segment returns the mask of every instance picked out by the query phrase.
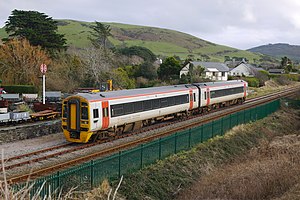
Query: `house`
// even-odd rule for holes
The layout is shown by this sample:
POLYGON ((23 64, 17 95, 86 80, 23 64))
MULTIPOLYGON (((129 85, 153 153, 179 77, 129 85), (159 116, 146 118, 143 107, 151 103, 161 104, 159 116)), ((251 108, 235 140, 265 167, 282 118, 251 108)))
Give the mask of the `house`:
POLYGON ((258 72, 258 71, 265 70, 262 68, 257 68, 252 65, 245 62, 242 62, 235 67, 230 70, 229 73, 230 76, 242 76, 251 77, 255 76, 258 72))
POLYGON ((284 74, 285 73, 284 69, 269 69, 268 73, 269 72, 271 74, 284 74))
POLYGON ((186 75, 190 72, 191 68, 192 69, 195 76, 195 73, 197 76, 197 68, 200 67, 204 68, 204 70, 202 76, 209 79, 217 81, 224 81, 228 80, 228 75, 229 69, 224 63, 212 62, 189 62, 184 66, 180 72, 180 78, 183 74, 186 75))

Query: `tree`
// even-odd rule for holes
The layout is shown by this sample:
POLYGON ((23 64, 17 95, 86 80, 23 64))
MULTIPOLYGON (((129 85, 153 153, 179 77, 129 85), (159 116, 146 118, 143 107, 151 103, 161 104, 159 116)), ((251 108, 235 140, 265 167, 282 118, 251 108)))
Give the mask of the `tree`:
POLYGON ((172 79, 179 79, 179 75, 181 68, 180 62, 173 57, 169 57, 165 59, 158 69, 158 75, 161 80, 165 80, 169 81, 172 79))
POLYGON ((141 77, 142 76, 150 80, 156 79, 157 77, 157 72, 156 68, 151 64, 153 63, 148 62, 144 62, 140 67, 141 72, 140 70, 141 77))
POLYGON ((72 91, 77 88, 83 86, 84 74, 85 70, 84 65, 80 57, 76 55, 70 54, 66 54, 68 53, 65 52, 61 53, 52 61, 51 66, 51 70, 48 71, 46 75, 47 77, 47 89, 54 90, 59 90, 64 92, 68 92, 72 91))
MULTIPOLYGON (((91 25, 90 28, 94 31, 90 31, 92 37, 89 37, 89 39, 96 48, 103 46, 105 50, 107 48, 109 40, 108 39, 109 36, 112 36, 111 31, 110 25, 106 25, 102 23, 95 21, 96 25, 91 25)), ((111 45, 113 44, 109 43, 110 46, 113 46, 111 45)))
POLYGON ((114 54, 110 51, 104 50, 104 47, 100 46, 99 48, 91 47, 92 48, 87 48, 83 51, 80 52, 80 56, 82 59, 84 63, 85 67, 85 87, 97 87, 99 86, 101 82, 107 81, 107 79, 112 79, 108 76, 107 76, 110 72, 113 66, 112 60, 114 54))
POLYGON ((228 61, 232 61, 231 60, 230 56, 224 56, 224 62, 228 61))
POLYGON ((12 38, 25 38, 29 41, 31 45, 36 46, 40 46, 45 49, 52 51, 53 50, 58 50, 65 49, 66 40, 62 34, 56 34, 57 28, 57 22, 50 17, 42 13, 35 11, 29 11, 17 10, 13 10, 11 15, 5 23, 5 29, 9 36, 3 40, 7 41, 12 38))
POLYGON ((51 61, 46 52, 39 46, 34 46, 30 45, 29 41, 25 39, 18 40, 16 39, 12 39, 5 44, 0 47, 0 75, 2 80, 7 84, 26 84, 24 85, 30 84, 38 86, 40 82, 39 77, 41 74, 39 68, 42 63, 49 65, 51 61))
POLYGON ((115 87, 122 89, 131 89, 135 88, 135 83, 134 79, 130 79, 128 76, 128 75, 125 70, 119 67, 119 68, 113 70, 111 75, 113 80, 114 86, 115 87))
POLYGON ((284 68, 287 73, 292 71, 293 69, 293 64, 291 60, 287 57, 285 56, 286 57, 282 57, 281 60, 281 67, 283 70, 284 68))
POLYGON ((139 46, 133 46, 131 47, 125 47, 118 50, 118 54, 119 53, 123 55, 129 56, 133 56, 135 55, 140 57, 144 59, 145 62, 154 62, 156 60, 156 56, 155 55, 152 51, 147 48, 139 46))

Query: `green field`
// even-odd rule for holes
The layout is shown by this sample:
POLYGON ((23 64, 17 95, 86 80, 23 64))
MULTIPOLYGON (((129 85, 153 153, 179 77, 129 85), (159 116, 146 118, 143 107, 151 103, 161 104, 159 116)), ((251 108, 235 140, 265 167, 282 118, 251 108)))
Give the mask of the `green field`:
MULTIPOLYGON (((184 59, 189 55, 193 55, 195 60, 201 60, 201 56, 204 55, 209 56, 211 61, 224 62, 224 56, 237 57, 246 57, 250 62, 254 59, 258 60, 261 58, 261 54, 254 53, 212 43, 198 38, 188 34, 172 30, 152 27, 132 25, 116 23, 104 23, 111 26, 112 31, 111 32, 113 36, 108 39, 116 46, 142 46, 148 48, 157 55, 168 56, 176 55, 184 59)), ((89 26, 94 23, 90 22, 85 22, 70 20, 58 20, 58 33, 64 34, 67 41, 67 45, 71 47, 82 48, 92 45, 88 39, 91 30, 89 26)), ((3 27, 0 30, 0 38, 8 37, 3 27)))

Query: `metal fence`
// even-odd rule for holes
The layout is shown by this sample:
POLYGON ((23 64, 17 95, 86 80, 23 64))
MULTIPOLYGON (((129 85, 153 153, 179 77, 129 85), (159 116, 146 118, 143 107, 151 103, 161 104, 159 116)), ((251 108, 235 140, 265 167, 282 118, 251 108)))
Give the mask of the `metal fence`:
POLYGON ((300 108, 300 98, 299 100, 287 98, 283 98, 282 101, 285 106, 298 109, 300 108))
POLYGON ((76 186, 78 190, 84 190, 99 186, 104 179, 109 179, 111 180, 120 178, 122 175, 139 170, 148 165, 154 163, 158 160, 163 159, 182 150, 187 150, 202 142, 203 142, 218 135, 223 135, 228 130, 237 125, 264 118, 269 114, 275 112, 280 106, 280 100, 275 100, 275 101, 249 109, 234 113, 216 120, 191 129, 175 133, 175 134, 147 143, 126 151, 121 151, 111 156, 88 162, 81 165, 70 168, 36 180, 32 189, 33 194, 41 189, 41 196, 48 195, 50 191, 67 191, 76 186))

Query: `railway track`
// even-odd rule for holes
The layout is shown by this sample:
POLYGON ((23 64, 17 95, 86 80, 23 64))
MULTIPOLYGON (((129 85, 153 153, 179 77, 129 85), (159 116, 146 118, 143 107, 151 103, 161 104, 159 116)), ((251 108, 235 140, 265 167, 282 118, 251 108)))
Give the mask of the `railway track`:
MULTIPOLYGON (((187 125, 182 125, 170 128, 167 130, 159 131, 155 134, 136 139, 132 141, 116 145, 104 149, 100 151, 83 156, 44 168, 36 170, 29 174, 17 175, 9 178, 10 182, 13 183, 25 180, 29 177, 33 178, 64 168, 95 158, 108 155, 121 150, 127 149, 152 140, 166 136, 184 129, 188 129, 233 113, 262 104, 269 101, 285 96, 291 95, 296 91, 300 89, 299 87, 294 87, 294 88, 268 95, 247 100, 244 104, 237 106, 233 106, 214 111, 206 115, 201 114, 189 117, 187 125)), ((105 140, 87 144, 65 144, 52 147, 25 154, 12 157, 4 160, 6 164, 13 161, 21 160, 18 162, 5 166, 5 170, 10 170, 14 168, 19 167, 62 155, 88 148, 101 144, 110 142, 113 140, 130 136, 140 134, 152 130, 156 130, 174 124, 178 124, 179 120, 174 120, 166 123, 158 124, 144 128, 139 131, 129 133, 105 140), (22 160, 25 156, 29 159, 23 162, 22 160)))

